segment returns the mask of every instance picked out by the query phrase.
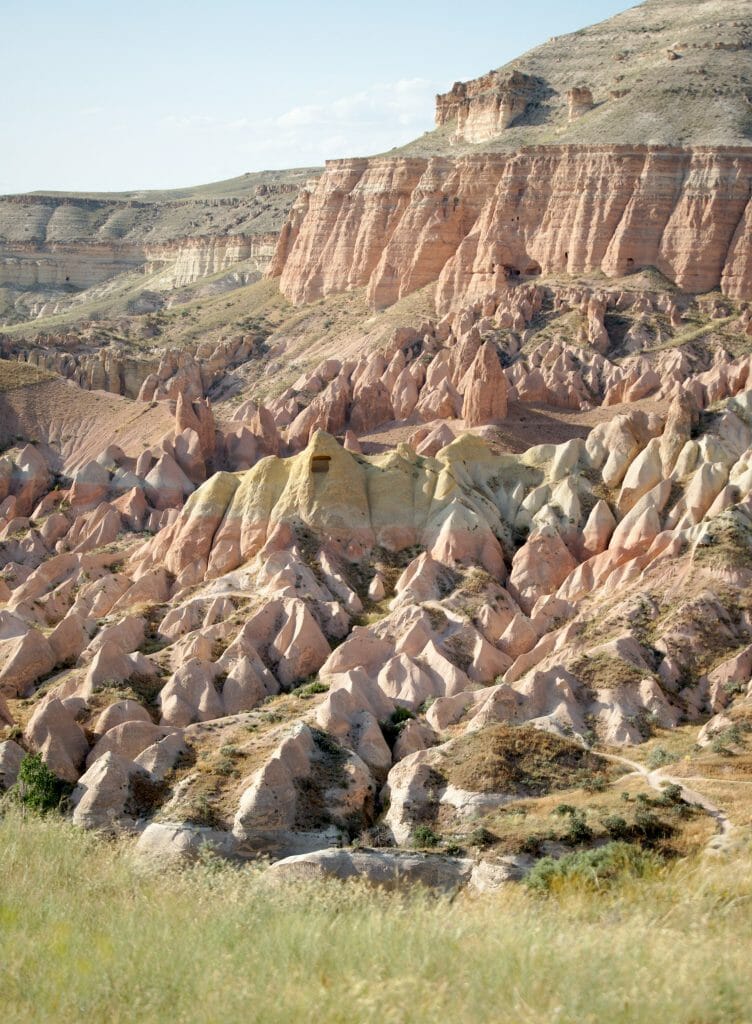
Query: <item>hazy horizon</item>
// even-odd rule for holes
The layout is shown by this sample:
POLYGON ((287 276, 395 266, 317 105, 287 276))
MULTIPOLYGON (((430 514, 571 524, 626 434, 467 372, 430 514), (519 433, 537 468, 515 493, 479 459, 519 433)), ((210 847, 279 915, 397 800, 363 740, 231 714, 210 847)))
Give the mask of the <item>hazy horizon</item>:
POLYGON ((218 0, 209 18, 196 0, 167 0, 154 10, 142 0, 106 13, 91 0, 74 0, 63 7, 44 0, 32 5, 5 0, 0 78, 5 99, 0 120, 6 155, 0 170, 0 194, 34 191, 119 191, 182 187, 231 178, 250 171, 321 165, 325 159, 381 152, 402 145, 433 127, 434 96, 457 81, 479 76, 550 38, 604 19, 634 5, 627 0, 585 0, 575 9, 544 0, 525 10, 509 2, 480 1, 461 13, 419 0, 408 6, 387 0, 377 8, 358 9, 324 0, 316 10, 298 0, 280 0, 274 9, 232 0, 218 0))

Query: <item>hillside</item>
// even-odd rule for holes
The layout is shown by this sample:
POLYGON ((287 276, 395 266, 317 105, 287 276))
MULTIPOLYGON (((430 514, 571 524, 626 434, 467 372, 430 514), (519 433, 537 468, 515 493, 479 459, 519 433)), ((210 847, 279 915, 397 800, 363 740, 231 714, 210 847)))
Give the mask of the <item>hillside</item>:
POLYGON ((13 324, 76 303, 81 292, 111 282, 123 275, 162 268, 168 287, 178 287, 246 260, 246 272, 259 276, 268 266, 280 230, 302 183, 318 173, 312 169, 252 173, 214 184, 185 189, 104 194, 35 193, 0 197, 0 317, 13 324))
POLYGON ((522 880, 546 893, 574 878, 635 879, 685 859, 740 858, 752 828, 752 387, 752 155, 741 98, 748 69, 747 2, 680 4, 655 0, 592 29, 549 43, 504 69, 439 99, 440 128, 413 153, 330 161, 320 175, 291 170, 158 195, 9 197, 0 203, 6 304, 0 346, 0 787, 62 810, 79 828, 122 836, 145 861, 254 864, 269 885, 337 878, 396 888, 413 881, 447 892, 505 892, 522 880), (622 97, 605 92, 623 69, 622 97))
POLYGON ((318 173, 316 169, 259 172, 212 184, 183 189, 110 193, 70 193, 40 192, 18 195, 0 196, 0 242, 45 245, 87 241, 128 245, 164 243, 193 235, 242 234, 262 234, 280 230, 300 185, 318 173))
POLYGON ((456 83, 450 92, 437 97, 436 129, 398 151, 407 156, 425 156, 477 150, 510 150, 539 145, 591 145, 738 146, 752 142, 752 4, 747 0, 650 0, 604 22, 551 40, 500 68, 468 83, 456 83))

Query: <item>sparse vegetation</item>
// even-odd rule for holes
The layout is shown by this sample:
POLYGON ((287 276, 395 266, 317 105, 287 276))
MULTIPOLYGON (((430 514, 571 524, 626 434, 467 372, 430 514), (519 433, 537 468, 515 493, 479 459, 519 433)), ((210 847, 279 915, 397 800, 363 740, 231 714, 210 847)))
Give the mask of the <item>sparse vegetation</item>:
POLYGON ((535 795, 582 785, 595 777, 609 778, 613 768, 596 755, 590 753, 577 743, 528 726, 518 727, 498 725, 464 736, 451 745, 439 769, 455 787, 473 792, 490 792, 514 794, 518 796, 535 795))
POLYGON ((428 825, 418 825, 414 830, 412 836, 412 845, 417 849, 433 849, 439 846, 443 838, 428 825))
POLYGON ((70 787, 56 777, 44 762, 39 753, 25 754, 21 763, 16 784, 13 790, 13 795, 22 804, 36 811, 46 812, 58 809, 63 798, 70 791, 70 787))
POLYGON ((549 893, 566 888, 600 889, 618 884, 627 877, 643 878, 646 874, 657 871, 662 862, 657 855, 622 842, 614 842, 596 849, 580 851, 568 854, 558 860, 548 857, 539 860, 525 879, 527 887, 534 892, 549 893))

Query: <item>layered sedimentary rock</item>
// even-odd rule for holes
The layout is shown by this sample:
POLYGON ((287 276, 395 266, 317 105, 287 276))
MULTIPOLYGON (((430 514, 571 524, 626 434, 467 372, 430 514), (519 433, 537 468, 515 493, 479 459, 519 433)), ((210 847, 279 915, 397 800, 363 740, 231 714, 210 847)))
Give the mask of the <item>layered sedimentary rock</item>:
POLYGON ((125 272, 142 269, 150 275, 164 268, 167 274, 160 287, 183 287, 200 278, 223 271, 242 261, 250 261, 250 272, 263 273, 273 253, 276 238, 299 187, 311 173, 306 169, 249 175, 208 188, 168 191, 93 195, 49 194, 0 196, 0 287, 7 286, 18 316, 28 317, 60 311, 55 304, 70 298, 77 292, 95 287, 125 272))
POLYGON ((170 279, 173 287, 183 287, 197 280, 223 271, 242 261, 251 261, 259 275, 267 269, 273 257, 278 237, 274 232, 260 235, 231 235, 215 237, 192 237, 146 247, 144 251, 146 262, 145 273, 150 274, 156 272, 164 265, 169 265, 170 279))
POLYGON ((453 140, 474 143, 485 142, 511 126, 518 117, 522 116, 540 88, 539 83, 532 77, 517 71, 506 72, 501 70, 466 83, 457 82, 449 93, 437 96, 435 121, 438 128, 451 124, 454 128, 453 140))
POLYGON ((294 303, 312 301, 331 293, 366 286, 370 303, 381 308, 438 279, 437 306, 442 311, 498 290, 511 277, 600 271, 613 278, 652 265, 686 292, 701 293, 720 286, 727 295, 739 299, 752 295, 750 182, 752 174, 752 148, 583 147, 532 147, 514 154, 486 154, 450 159, 443 157, 331 161, 315 187, 302 193, 282 234, 270 272, 281 277, 281 291, 294 303))
POLYGON ((140 246, 129 244, 98 243, 94 241, 54 242, 42 246, 32 241, 4 243, 0 247, 0 286, 6 285, 18 289, 54 288, 87 289, 125 271, 144 265, 144 253, 140 246))

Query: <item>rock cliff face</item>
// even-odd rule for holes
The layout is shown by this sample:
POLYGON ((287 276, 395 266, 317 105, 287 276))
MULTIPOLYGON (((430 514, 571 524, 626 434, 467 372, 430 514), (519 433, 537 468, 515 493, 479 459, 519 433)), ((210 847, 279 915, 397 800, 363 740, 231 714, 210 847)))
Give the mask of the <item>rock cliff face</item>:
POLYGON ((739 299, 752 295, 750 246, 752 150, 744 148, 590 147, 535 147, 513 154, 483 154, 450 159, 443 157, 331 161, 315 187, 302 193, 281 236, 270 273, 280 275, 282 292, 294 303, 308 302, 334 292, 366 286, 371 304, 381 308, 437 280, 437 304, 440 311, 497 290, 510 277, 601 271, 611 278, 653 265, 685 292, 700 293, 720 286, 728 296, 739 299))
POLYGON ((272 232, 258 235, 231 235, 216 237, 192 237, 146 247, 144 254, 146 261, 145 272, 152 275, 165 265, 169 271, 169 277, 173 287, 184 287, 199 279, 227 270, 238 263, 249 261, 260 275, 267 270, 274 256, 278 235, 272 232))
POLYGON ((136 246, 86 242, 53 243, 43 248, 32 242, 4 244, 0 249, 0 285, 20 290, 41 288, 78 290, 90 288, 119 274, 143 265, 144 257, 143 250, 136 246))

